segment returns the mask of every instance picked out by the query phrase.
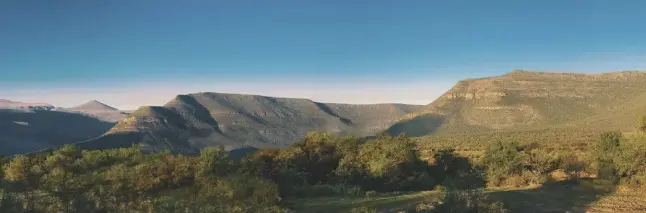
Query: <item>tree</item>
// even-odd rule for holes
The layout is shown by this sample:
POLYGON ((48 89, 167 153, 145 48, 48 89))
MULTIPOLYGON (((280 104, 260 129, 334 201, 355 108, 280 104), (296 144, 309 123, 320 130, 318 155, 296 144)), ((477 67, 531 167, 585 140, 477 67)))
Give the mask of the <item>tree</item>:
POLYGON ((201 180, 211 176, 217 177, 218 176, 223 176, 229 173, 233 170, 232 163, 223 147, 217 147, 215 148, 206 148, 201 151, 198 161, 196 171, 196 178, 201 180))
POLYGON ((362 183, 366 188, 379 191, 407 190, 416 189, 428 189, 434 186, 434 182, 428 173, 429 167, 427 163, 420 160, 419 155, 416 149, 416 145, 409 137, 402 135, 395 137, 384 135, 378 137, 373 141, 361 144, 358 153, 358 158, 367 177, 362 183))
POLYGON ((600 139, 596 147, 595 151, 595 155, 597 163, 597 177, 602 180, 609 181, 612 183, 616 183, 618 180, 617 170, 614 164, 614 159, 621 154, 620 148, 621 142, 623 137, 621 132, 605 132, 601 134, 600 139))
POLYGON ((501 184, 508 176, 521 174, 523 170, 523 156, 518 145, 514 142, 502 142, 498 141, 489 145, 484 153, 483 164, 486 170, 488 182, 496 186, 501 184))

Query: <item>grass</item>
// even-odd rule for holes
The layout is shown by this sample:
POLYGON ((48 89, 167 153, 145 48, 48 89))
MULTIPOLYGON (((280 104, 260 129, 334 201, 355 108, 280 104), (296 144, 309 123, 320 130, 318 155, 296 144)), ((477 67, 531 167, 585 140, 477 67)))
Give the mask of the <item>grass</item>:
MULTIPOLYGON (((637 190, 628 191, 616 190, 612 187, 595 185, 591 179, 577 181, 552 182, 539 187, 510 189, 496 188, 487 189, 485 193, 492 199, 502 201, 510 212, 543 213, 569 212, 574 213, 591 213, 646 212, 646 195, 637 190)), ((296 212, 349 212, 352 208, 365 207, 374 208, 381 212, 397 212, 412 207, 421 202, 437 199, 442 195, 435 191, 425 191, 397 194, 382 194, 371 198, 361 197, 330 197, 307 199, 296 199, 289 202, 296 212)))
POLYGON ((603 197, 596 202, 587 209, 587 212, 592 213, 604 213, 627 212, 646 212, 646 194, 640 191, 620 191, 603 197))
POLYGON ((398 194, 383 194, 372 197, 329 197, 309 199, 300 199, 292 200, 289 202, 296 212, 310 212, 314 213, 331 212, 349 212, 352 208, 363 207, 375 208, 384 211, 394 211, 407 208, 423 201, 437 199, 439 198, 440 194, 434 191, 424 191, 420 192, 414 192, 398 194))
POLYGON ((521 189, 494 189, 488 190, 487 194, 493 199, 502 201, 508 209, 515 212, 583 212, 604 196, 613 193, 612 187, 605 187, 594 185, 591 180, 583 180, 581 181, 569 181, 548 183, 538 187, 521 189))

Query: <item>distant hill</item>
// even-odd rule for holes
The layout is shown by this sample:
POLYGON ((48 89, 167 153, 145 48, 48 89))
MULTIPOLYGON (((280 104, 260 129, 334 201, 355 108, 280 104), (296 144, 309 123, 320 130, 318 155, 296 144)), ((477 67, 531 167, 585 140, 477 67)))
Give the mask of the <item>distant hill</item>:
POLYGON ((471 134, 487 132, 530 130, 557 128, 584 128, 588 130, 621 130, 630 131, 635 124, 638 115, 646 114, 646 72, 629 71, 594 74, 539 72, 522 71, 518 70, 501 76, 460 81, 452 88, 430 104, 408 114, 386 131, 391 134, 407 133, 412 136, 458 134, 471 134))
POLYGON ((63 111, 74 112, 81 113, 89 115, 94 116, 102 120, 110 122, 117 122, 127 117, 129 113, 128 113, 107 105, 101 102, 93 100, 83 104, 75 107, 67 108, 57 108, 58 110, 63 111))
POLYGON ((199 93, 178 96, 164 106, 156 107, 145 106, 140 108, 121 121, 103 136, 80 144, 87 148, 97 148, 127 146, 140 142, 150 149, 170 148, 192 150, 215 145, 222 145, 229 149, 248 147, 277 147, 286 146, 301 138, 309 131, 324 131, 339 134, 352 134, 358 136, 369 136, 383 131, 403 116, 416 110, 421 106, 398 104, 375 104, 361 105, 318 103, 307 99, 278 98, 254 95, 211 93, 199 93))

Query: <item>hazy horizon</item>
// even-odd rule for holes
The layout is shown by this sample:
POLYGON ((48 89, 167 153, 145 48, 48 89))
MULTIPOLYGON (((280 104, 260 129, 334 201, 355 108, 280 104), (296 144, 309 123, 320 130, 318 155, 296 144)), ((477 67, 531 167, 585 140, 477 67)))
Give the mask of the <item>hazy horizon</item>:
POLYGON ((599 0, 520 2, 511 0, 447 2, 415 0, 403 2, 381 1, 341 1, 307 2, 290 0, 277 2, 159 2, 114 0, 103 2, 63 2, 36 4, 25 1, 7 1, 0 3, 0 47, 0 73, 0 98, 24 102, 44 102, 67 108, 95 99, 120 109, 131 110, 143 105, 162 105, 178 94, 202 92, 241 93, 281 97, 306 98, 321 102, 350 103, 388 103, 427 104, 462 79, 501 75, 516 69, 573 72, 603 72, 646 69, 646 45, 642 41, 646 34, 642 26, 646 16, 640 9, 646 5, 643 1, 614 2, 599 0))

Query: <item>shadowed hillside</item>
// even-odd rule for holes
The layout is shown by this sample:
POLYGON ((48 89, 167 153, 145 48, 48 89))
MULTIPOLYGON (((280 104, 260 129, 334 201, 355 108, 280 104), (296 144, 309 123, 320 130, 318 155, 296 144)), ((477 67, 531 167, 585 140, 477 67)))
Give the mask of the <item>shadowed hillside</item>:
POLYGON ((417 106, 398 104, 380 104, 362 105, 318 103, 305 99, 279 98, 251 95, 211 93, 196 93, 198 94, 180 95, 162 107, 142 107, 120 122, 103 136, 86 142, 82 146, 101 148, 100 144, 125 143, 112 140, 115 134, 124 134, 139 135, 133 138, 141 139, 145 147, 152 149, 166 148, 179 149, 193 149, 217 145, 223 145, 229 149, 245 147, 280 147, 288 145, 303 137, 309 131, 323 131, 338 134, 352 134, 356 136, 368 136, 373 135, 387 128, 404 115, 418 108, 417 106))
POLYGON ((405 116, 386 131, 391 134, 407 133, 413 136, 421 136, 435 134, 457 134, 498 131, 543 129, 548 128, 570 128, 603 129, 610 127, 625 130, 631 130, 635 117, 646 112, 646 72, 628 71, 596 74, 556 73, 542 72, 516 71, 501 76, 460 81, 451 89, 433 102, 405 116))
POLYGON ((74 143, 96 137, 104 133, 112 127, 114 123, 107 122, 80 114, 45 110, 25 111, 16 110, 0 109, 0 155, 9 155, 36 151, 47 148, 51 148, 66 144, 74 143))

